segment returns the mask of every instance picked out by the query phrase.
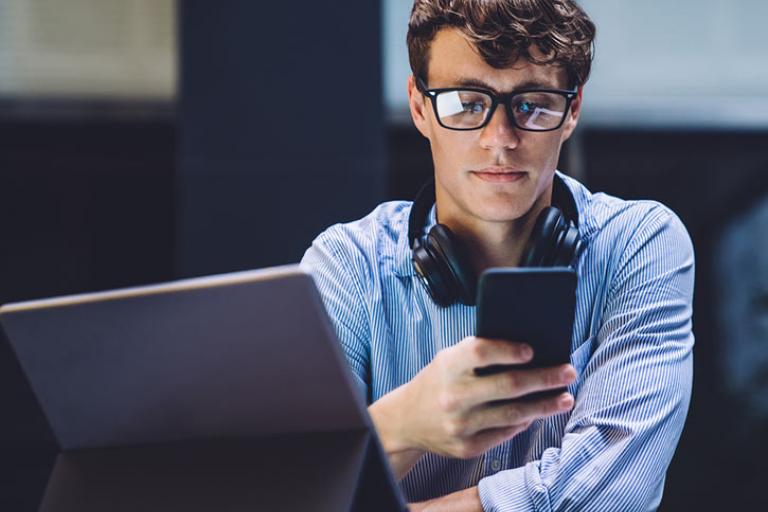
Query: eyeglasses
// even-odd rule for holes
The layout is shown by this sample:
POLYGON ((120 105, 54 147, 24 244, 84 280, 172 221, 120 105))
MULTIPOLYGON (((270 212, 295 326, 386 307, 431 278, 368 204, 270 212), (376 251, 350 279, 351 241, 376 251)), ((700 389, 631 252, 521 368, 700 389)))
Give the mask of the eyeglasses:
POLYGON ((488 90, 477 88, 448 88, 428 89, 421 78, 416 78, 417 89, 430 99, 439 124, 444 128, 463 131, 480 129, 488 124, 499 104, 504 104, 507 116, 517 128, 528 131, 543 132, 557 130, 562 126, 570 107, 572 101, 577 95, 577 90, 543 89, 534 89, 502 94, 496 94, 488 90))

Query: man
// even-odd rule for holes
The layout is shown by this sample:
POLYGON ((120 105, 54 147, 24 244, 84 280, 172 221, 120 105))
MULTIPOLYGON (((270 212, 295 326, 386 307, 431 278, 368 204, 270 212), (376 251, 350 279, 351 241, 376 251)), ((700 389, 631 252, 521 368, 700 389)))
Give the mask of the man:
POLYGON ((474 275, 487 268, 518 265, 539 213, 553 202, 553 189, 564 189, 575 205, 579 235, 586 248, 575 263, 579 279, 570 365, 532 370, 515 369, 478 377, 476 367, 522 364, 532 358, 530 347, 515 341, 474 338, 475 307, 462 303, 439 306, 418 277, 408 232, 411 202, 387 202, 359 221, 331 227, 316 239, 301 263, 313 273, 352 369, 369 404, 370 415, 413 510, 646 510, 658 507, 667 468, 683 426, 690 397, 692 374, 691 308, 694 272, 692 244, 679 219, 663 205, 648 201, 628 201, 589 192, 582 184, 555 171, 561 147, 577 126, 592 56, 593 24, 573 0, 415 0, 407 38, 413 75, 408 84, 410 111, 416 127, 430 143, 434 164, 435 204, 420 230, 426 234, 438 221, 464 243, 474 275), (568 386, 568 393, 532 401, 512 400, 528 393, 568 386))

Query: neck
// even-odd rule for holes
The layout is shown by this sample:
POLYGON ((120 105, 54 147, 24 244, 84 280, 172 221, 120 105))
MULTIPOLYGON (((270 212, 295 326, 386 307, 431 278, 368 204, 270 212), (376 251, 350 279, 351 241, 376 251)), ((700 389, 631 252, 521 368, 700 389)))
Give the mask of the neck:
POLYGON ((466 246, 471 248, 470 255, 474 269, 478 275, 487 268, 496 267, 513 267, 518 266, 539 213, 546 207, 551 204, 552 190, 551 186, 538 197, 532 208, 522 216, 509 222, 495 222, 487 221, 471 216, 448 215, 440 216, 439 203, 438 197, 438 221, 447 226, 463 241, 466 246))

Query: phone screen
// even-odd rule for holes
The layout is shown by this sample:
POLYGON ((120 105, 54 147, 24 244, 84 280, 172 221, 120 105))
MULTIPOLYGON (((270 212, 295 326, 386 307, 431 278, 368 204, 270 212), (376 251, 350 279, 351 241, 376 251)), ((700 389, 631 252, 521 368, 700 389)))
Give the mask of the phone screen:
POLYGON ((477 374, 489 374, 513 368, 524 368, 554 366, 569 362, 575 310, 577 277, 576 272, 568 267, 516 267, 487 269, 479 278, 477 302, 477 323, 476 336, 481 337, 507 340, 529 344, 535 353, 532 361, 524 365, 506 366, 495 366, 475 369, 477 374))

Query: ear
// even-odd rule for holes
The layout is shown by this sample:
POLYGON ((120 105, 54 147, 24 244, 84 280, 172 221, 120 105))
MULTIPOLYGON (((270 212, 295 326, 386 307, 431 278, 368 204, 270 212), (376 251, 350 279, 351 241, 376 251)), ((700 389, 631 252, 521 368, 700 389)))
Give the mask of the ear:
POLYGON ((408 79, 408 92, 410 113, 415 126, 423 136, 429 139, 430 129, 430 125, 427 119, 428 112, 427 111, 429 107, 425 97, 417 88, 414 76, 410 75, 408 79))
POLYGON ((577 90, 577 96, 572 100, 567 118, 565 119, 562 135, 562 142, 568 140, 577 126, 580 117, 583 101, 583 86, 579 86, 577 90))

